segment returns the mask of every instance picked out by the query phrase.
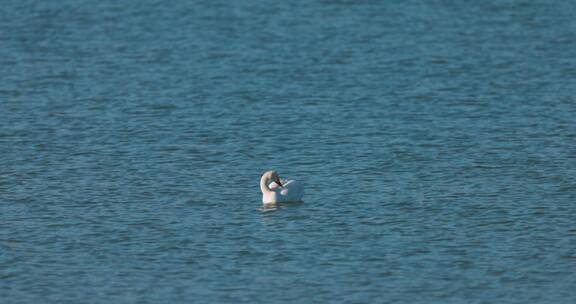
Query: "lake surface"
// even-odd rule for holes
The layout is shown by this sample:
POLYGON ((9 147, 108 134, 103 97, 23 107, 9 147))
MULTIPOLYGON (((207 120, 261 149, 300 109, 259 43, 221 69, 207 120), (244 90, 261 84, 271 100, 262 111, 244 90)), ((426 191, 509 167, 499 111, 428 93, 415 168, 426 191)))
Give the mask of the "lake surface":
POLYGON ((5 1, 0 8, 0 303, 576 303, 576 1, 302 1, 208 1, 5 1), (258 184, 261 173, 274 168, 283 176, 306 184, 305 202, 263 209, 258 184))

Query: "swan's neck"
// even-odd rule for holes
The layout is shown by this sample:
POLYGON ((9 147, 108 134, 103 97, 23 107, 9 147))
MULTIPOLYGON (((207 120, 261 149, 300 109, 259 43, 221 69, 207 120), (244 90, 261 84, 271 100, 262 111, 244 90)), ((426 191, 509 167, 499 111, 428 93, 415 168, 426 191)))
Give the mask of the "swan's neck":
POLYGON ((266 174, 262 176, 260 182, 260 186, 262 193, 268 193, 273 192, 269 189, 268 184, 269 177, 268 174, 266 174))

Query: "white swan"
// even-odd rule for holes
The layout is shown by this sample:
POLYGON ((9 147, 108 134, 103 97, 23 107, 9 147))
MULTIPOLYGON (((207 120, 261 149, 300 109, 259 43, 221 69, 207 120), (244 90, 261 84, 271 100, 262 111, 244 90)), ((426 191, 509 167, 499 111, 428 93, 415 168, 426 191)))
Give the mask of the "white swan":
POLYGON ((260 188, 262 192, 262 200, 264 204, 271 204, 283 202, 301 202, 304 194, 304 189, 301 184, 293 180, 282 180, 281 182, 279 175, 274 171, 267 171, 262 176, 260 182, 260 188))

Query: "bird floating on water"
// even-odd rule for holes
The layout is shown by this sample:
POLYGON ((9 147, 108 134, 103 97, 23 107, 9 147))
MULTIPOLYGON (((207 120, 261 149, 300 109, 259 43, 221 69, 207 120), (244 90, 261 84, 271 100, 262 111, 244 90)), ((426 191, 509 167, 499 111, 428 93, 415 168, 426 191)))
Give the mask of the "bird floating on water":
POLYGON ((270 204, 286 202, 301 202, 304 194, 304 188, 301 184, 294 180, 281 180, 277 172, 275 171, 267 171, 262 176, 260 182, 260 187, 262 194, 262 200, 264 204, 270 204))

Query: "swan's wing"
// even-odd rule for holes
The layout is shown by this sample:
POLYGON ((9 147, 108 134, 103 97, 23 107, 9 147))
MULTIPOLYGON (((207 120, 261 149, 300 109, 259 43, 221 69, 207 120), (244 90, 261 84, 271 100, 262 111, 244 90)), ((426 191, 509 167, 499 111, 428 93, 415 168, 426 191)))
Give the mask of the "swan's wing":
POLYGON ((288 188, 295 184, 295 181, 293 180, 282 180, 282 183, 284 188, 288 188))
POLYGON ((280 192, 281 195, 283 196, 287 196, 290 194, 291 190, 290 190, 293 185, 294 185, 294 181, 292 180, 282 180, 283 187, 282 188, 280 192))
POLYGON ((284 184, 280 192, 280 194, 288 200, 295 201, 301 200, 304 193, 304 190, 302 184, 298 182, 293 180, 289 180, 284 184))
POLYGON ((274 190, 272 191, 278 190, 282 190, 279 192, 283 195, 285 195, 286 191, 287 190, 295 185, 294 180, 287 180, 285 179, 281 180, 282 185, 282 189, 278 189, 279 187, 278 183, 272 182, 269 185, 269 189, 274 190))

